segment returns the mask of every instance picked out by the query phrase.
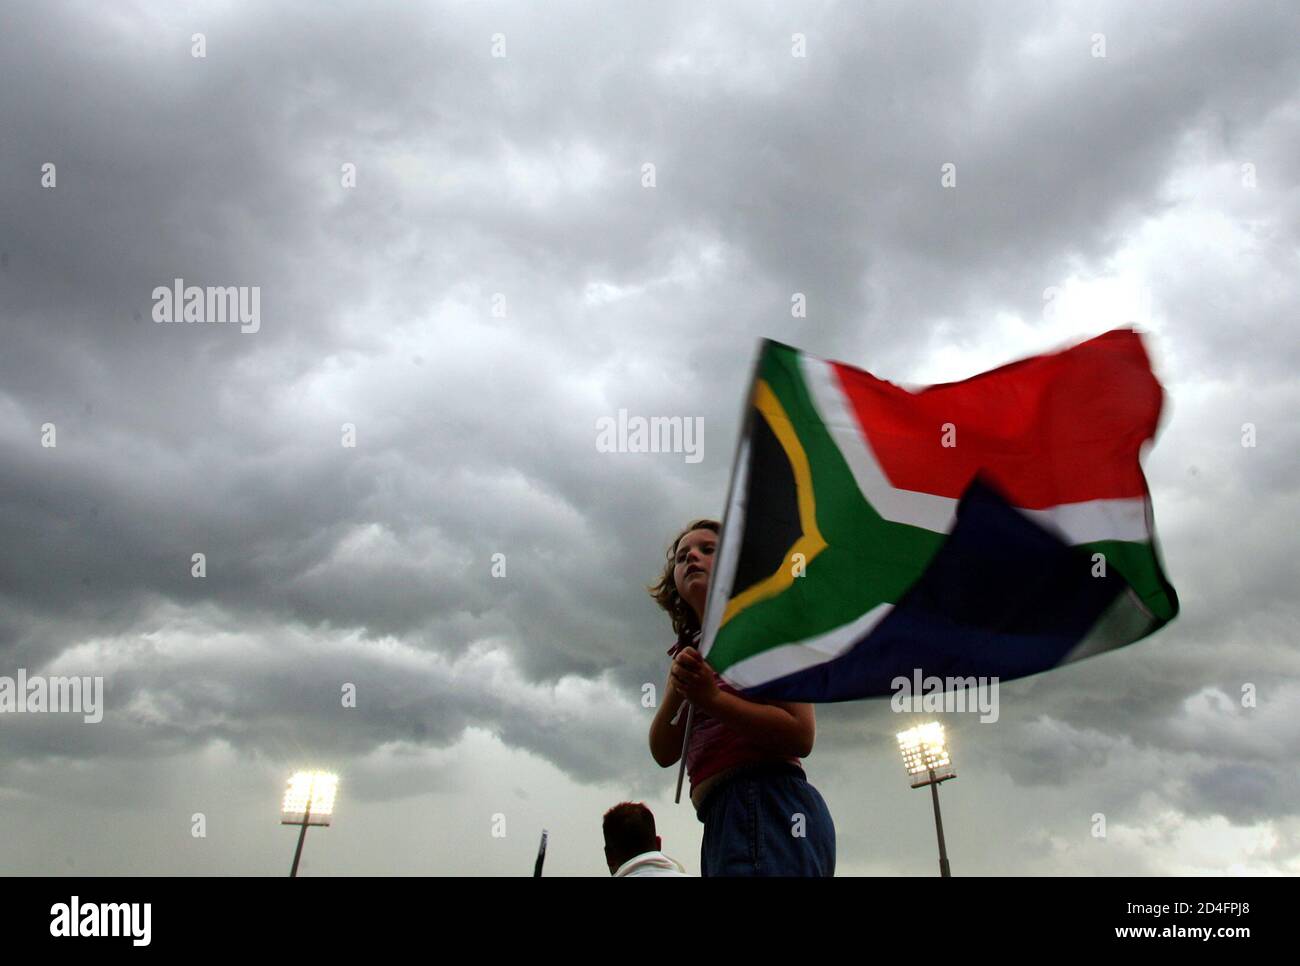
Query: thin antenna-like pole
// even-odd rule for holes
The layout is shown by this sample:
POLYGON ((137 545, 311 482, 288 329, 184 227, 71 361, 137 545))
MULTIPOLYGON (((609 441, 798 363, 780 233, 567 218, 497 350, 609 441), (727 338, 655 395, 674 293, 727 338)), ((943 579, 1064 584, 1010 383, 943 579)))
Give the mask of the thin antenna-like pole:
POLYGON ((541 877, 546 851, 548 838, 548 834, 547 830, 543 829, 541 835, 538 854, 535 863, 533 877, 541 877))

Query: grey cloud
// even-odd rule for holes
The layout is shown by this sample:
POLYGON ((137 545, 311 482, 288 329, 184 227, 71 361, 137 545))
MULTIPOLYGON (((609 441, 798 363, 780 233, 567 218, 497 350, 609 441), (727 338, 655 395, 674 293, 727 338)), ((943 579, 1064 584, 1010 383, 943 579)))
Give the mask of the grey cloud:
MULTIPOLYGON (((663 682, 670 627, 642 589, 657 575, 666 541, 687 518, 721 512, 752 345, 766 335, 900 379, 941 348, 1014 359, 1060 335, 1042 318, 1044 288, 1113 271, 1125 246, 1136 248, 1158 321, 1153 341, 1170 393, 1169 422, 1148 463, 1167 566, 1184 600, 1181 619, 1150 642, 1003 688, 1004 724, 954 723, 971 763, 1034 796, 1087 774, 1090 793, 1139 814, 1125 755, 1168 756, 1169 799, 1187 814, 1248 822, 1292 815, 1294 759, 1278 707, 1294 706, 1294 542, 1277 521, 1295 518, 1295 403, 1297 12, 1277 5, 1070 8, 1025 4, 606 9, 583 4, 418 7, 396 3, 351 8, 138 6, 121 16, 57 5, 8 11, 0 51, 0 325, 0 658, 33 669, 70 657, 104 671, 119 714, 96 731, 32 719, 13 726, 0 777, 15 795, 32 786, 39 763, 123 759, 140 767, 122 802, 154 795, 169 757, 224 742, 256 762, 285 761, 309 749, 355 763, 373 800, 467 791, 455 762, 425 772, 365 757, 393 744, 440 750, 477 728, 555 764, 571 781, 647 788, 665 778, 645 757, 640 685, 663 682), (260 285, 264 319, 259 333, 150 320, 151 290, 179 276, 196 285, 260 285), (705 458, 597 452, 595 421, 618 411, 705 418, 705 458), (1245 680, 1280 698, 1225 730, 1187 704, 1209 687, 1232 696, 1245 680), (340 682, 357 682, 365 701, 353 714, 337 709, 340 682), (475 662, 487 647, 507 663, 491 673, 475 662), (790 317, 792 293, 808 295, 809 318, 790 317), (39 187, 44 162, 58 164, 58 188, 39 187), (1107 58, 1089 56, 1092 32, 1107 33, 1107 58), (44 422, 58 425, 58 448, 38 445, 44 422), (1259 446, 1240 447, 1244 421, 1258 424, 1259 446), (192 32, 207 34, 208 57, 190 57, 192 32), (790 57, 793 32, 807 34, 809 57, 790 57), (1015 337, 995 321, 1008 312, 1027 322, 1015 337), (939 186, 943 162, 957 163, 957 188, 939 186), (192 553, 207 554, 208 577, 190 577, 192 553), (357 164, 357 188, 341 188, 342 163, 357 164), (656 164, 657 188, 640 187, 642 163, 656 164), (357 448, 340 446, 342 423, 357 425, 357 448), (1256 164, 1258 186, 1241 185, 1241 163, 1256 164), (494 553, 505 554, 507 577, 490 575, 494 553), (488 56, 499 30, 510 56, 488 56)), ((821 709, 817 765, 831 789, 848 787, 860 747, 890 742, 897 721, 880 702, 821 709)))

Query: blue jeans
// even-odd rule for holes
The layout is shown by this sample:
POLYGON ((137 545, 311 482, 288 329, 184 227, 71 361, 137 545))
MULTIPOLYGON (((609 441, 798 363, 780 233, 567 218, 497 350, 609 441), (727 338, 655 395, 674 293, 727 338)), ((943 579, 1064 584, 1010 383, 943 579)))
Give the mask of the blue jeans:
POLYGON ((791 765, 774 764, 743 772, 710 792, 698 814, 705 827, 701 847, 701 876, 833 876, 835 863, 835 831, 831 815, 820 793, 803 776, 801 770, 791 765))

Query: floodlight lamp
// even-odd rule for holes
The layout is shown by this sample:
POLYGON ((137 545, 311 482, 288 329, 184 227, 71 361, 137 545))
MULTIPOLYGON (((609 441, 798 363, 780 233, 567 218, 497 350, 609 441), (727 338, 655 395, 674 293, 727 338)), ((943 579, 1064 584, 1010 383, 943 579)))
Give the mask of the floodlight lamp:
POLYGON ((338 776, 332 773, 317 771, 299 771, 289 779, 282 805, 283 821, 292 825, 306 822, 313 824, 328 824, 328 818, 333 812, 337 790, 338 776))

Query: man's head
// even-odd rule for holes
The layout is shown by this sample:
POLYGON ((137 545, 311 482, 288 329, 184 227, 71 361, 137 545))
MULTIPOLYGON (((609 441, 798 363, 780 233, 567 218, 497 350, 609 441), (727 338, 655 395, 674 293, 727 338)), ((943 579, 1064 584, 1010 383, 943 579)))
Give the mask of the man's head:
POLYGON ((612 876, 621 865, 637 855, 661 849, 661 839, 656 833, 654 817, 650 810, 642 803, 624 802, 610 808, 603 816, 604 850, 609 871, 612 876))

